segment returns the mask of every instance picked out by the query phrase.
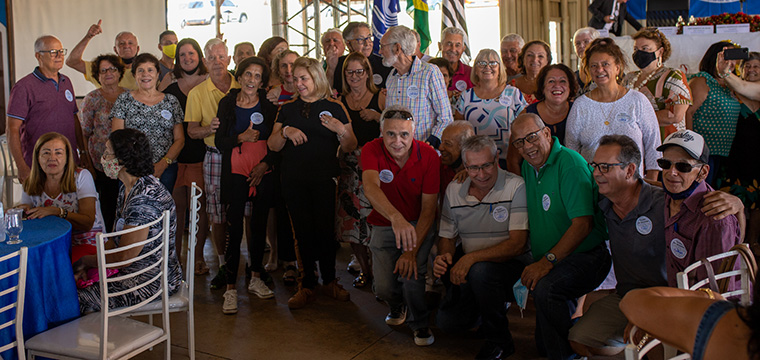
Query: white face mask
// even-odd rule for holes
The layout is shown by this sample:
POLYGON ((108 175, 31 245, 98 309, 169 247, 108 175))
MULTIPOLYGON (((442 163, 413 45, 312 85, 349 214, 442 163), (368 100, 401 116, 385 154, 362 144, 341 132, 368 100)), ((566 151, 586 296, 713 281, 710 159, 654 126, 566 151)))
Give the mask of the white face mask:
POLYGON ((122 165, 119 165, 117 157, 109 160, 101 159, 101 165, 103 166, 104 172, 109 178, 113 179, 117 179, 120 171, 123 167, 122 165))

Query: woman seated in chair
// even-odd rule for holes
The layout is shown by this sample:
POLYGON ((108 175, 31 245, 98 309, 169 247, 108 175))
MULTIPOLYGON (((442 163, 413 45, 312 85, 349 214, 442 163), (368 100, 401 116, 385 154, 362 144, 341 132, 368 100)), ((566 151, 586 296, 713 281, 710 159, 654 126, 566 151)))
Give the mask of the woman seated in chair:
POLYGON ((84 255, 96 255, 96 233, 105 231, 103 219, 93 178, 89 171, 77 167, 69 140, 60 133, 50 132, 40 137, 34 147, 30 176, 24 181, 21 203, 18 207, 24 209, 28 219, 37 219, 49 216, 58 216, 70 222, 72 226, 72 262, 84 255))
MULTIPOLYGON (((175 247, 176 219, 175 205, 170 193, 153 174, 154 170, 151 155, 151 147, 145 134, 136 129, 120 129, 111 133, 101 160, 105 174, 111 178, 118 178, 122 182, 117 200, 116 222, 114 226, 114 231, 126 230, 146 224, 160 217, 165 210, 170 210, 168 282, 169 294, 175 293, 179 288, 181 281, 181 274, 175 247)), ((111 239, 105 245, 106 249, 129 245, 157 235, 161 230, 161 221, 148 228, 111 239)), ((138 290, 112 299, 109 304, 110 309, 132 305, 153 295, 158 291, 158 283, 153 282, 138 290)), ((82 313, 101 310, 101 304, 99 283, 79 290, 80 309, 82 313)), ((158 269, 155 268, 132 278, 110 284, 110 291, 118 291, 144 283, 156 276, 158 269)), ((157 241, 116 254, 114 258, 107 256, 107 262, 125 261, 143 255, 161 244, 157 241)), ((160 251, 145 258, 131 263, 119 269, 120 275, 137 272, 149 265, 155 263, 160 257, 160 251)), ((86 255, 73 265, 75 273, 98 266, 96 255, 86 255)))

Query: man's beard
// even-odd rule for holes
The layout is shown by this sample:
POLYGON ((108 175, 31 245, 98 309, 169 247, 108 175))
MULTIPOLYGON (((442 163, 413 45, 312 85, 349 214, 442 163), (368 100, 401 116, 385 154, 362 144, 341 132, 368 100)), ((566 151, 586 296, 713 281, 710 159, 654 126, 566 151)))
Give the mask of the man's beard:
POLYGON ((390 57, 383 57, 382 62, 383 65, 387 67, 392 67, 398 60, 398 55, 393 55, 390 57))

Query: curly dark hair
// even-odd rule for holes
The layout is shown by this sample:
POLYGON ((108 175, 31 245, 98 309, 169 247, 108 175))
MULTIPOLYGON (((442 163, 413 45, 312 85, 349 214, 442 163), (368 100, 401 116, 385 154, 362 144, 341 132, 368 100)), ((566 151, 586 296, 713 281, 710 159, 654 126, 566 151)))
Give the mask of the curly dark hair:
POLYGON ((525 64, 525 60, 524 58, 526 54, 528 48, 534 45, 539 45, 543 47, 547 55, 547 64, 551 64, 553 59, 552 57, 551 48, 549 44, 542 40, 534 40, 525 44, 522 48, 518 57, 518 65, 521 73, 524 75, 526 74, 525 64))
MULTIPOLYGON (((699 64, 699 71, 709 73, 713 78, 717 77, 717 73, 716 66, 718 54, 722 51, 724 47, 733 48, 739 48, 740 46, 730 41, 724 40, 713 44, 708 48, 704 55, 699 64)), ((733 68, 731 73, 737 73, 733 68)))
POLYGON ((120 129, 112 132, 109 136, 116 158, 119 159, 119 163, 125 167, 127 173, 137 177, 141 177, 150 175, 154 173, 154 166, 152 162, 152 150, 147 136, 139 130, 126 128, 128 129, 120 129))
POLYGON ((114 54, 101 54, 94 59, 91 64, 91 72, 94 79, 100 84, 99 77, 100 63, 103 61, 107 61, 111 63, 116 68, 119 73, 119 82, 122 79, 125 71, 125 65, 121 59, 121 58, 114 54))
POLYGON ((603 53, 612 57, 617 65, 620 67, 620 71, 616 76, 616 80, 619 84, 622 81, 627 65, 625 56, 620 48, 613 39, 607 37, 605 38, 598 38, 593 40, 586 48, 582 61, 583 61, 584 69, 589 79, 591 78, 590 71, 590 58, 595 53, 603 53))
POLYGON ((261 88, 266 88, 269 80, 270 75, 270 71, 269 67, 264 59, 257 56, 253 56, 243 60, 237 66, 235 74, 235 78, 238 83, 245 70, 252 65, 257 65, 261 66, 262 70, 262 80, 260 84, 261 88))
POLYGON ((646 27, 641 29, 631 37, 635 40, 641 38, 645 38, 654 41, 657 46, 663 48, 662 61, 663 62, 667 61, 672 53, 671 44, 667 38, 658 28, 654 27, 646 27))
POLYGON ((568 101, 572 101, 579 88, 575 74, 570 68, 565 65, 560 63, 558 64, 547 65, 540 71, 536 81, 537 89, 534 95, 538 101, 545 101, 544 84, 549 71, 556 69, 564 72, 568 79, 569 90, 568 101))

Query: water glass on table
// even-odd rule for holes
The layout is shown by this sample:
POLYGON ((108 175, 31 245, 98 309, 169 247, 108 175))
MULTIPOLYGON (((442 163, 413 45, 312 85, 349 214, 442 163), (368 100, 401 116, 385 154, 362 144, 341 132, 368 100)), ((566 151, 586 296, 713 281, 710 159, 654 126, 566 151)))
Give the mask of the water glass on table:
POLYGON ((8 244, 18 244, 22 242, 19 236, 23 229, 23 215, 24 209, 14 208, 13 209, 9 209, 5 216, 5 223, 6 231, 9 236, 8 244))

